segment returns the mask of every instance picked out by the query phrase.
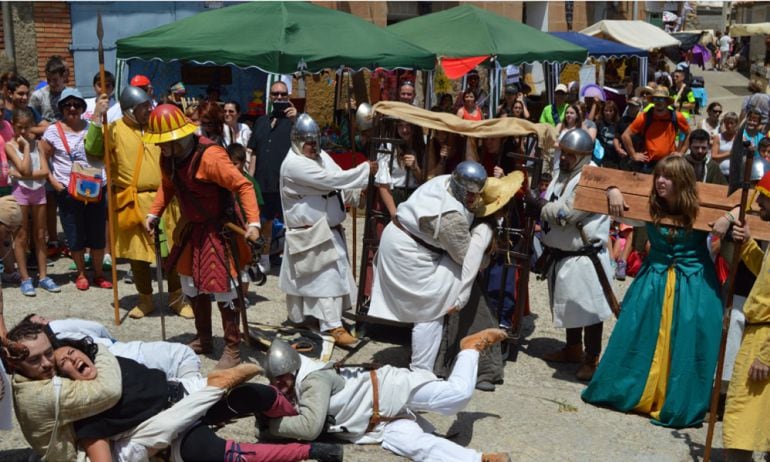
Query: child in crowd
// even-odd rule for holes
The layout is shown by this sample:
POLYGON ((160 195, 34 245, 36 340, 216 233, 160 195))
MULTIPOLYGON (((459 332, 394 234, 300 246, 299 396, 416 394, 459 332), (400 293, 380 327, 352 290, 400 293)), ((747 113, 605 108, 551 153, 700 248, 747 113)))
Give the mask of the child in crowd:
POLYGON ((758 149, 759 155, 763 158, 767 160, 770 160, 770 138, 767 138, 767 137, 760 140, 758 149))
POLYGON ((615 278, 621 281, 625 280, 627 276, 627 261, 633 248, 633 227, 625 224, 612 221, 610 233, 610 249, 611 260, 615 262, 615 278))
POLYGON ((30 236, 34 242, 39 278, 38 285, 49 292, 58 293, 61 289, 46 273, 46 198, 45 183, 49 172, 47 163, 41 161, 35 136, 31 130, 35 125, 34 113, 28 108, 18 108, 13 111, 12 118, 15 137, 5 144, 5 151, 8 158, 17 170, 13 174, 13 195, 21 208, 22 218, 21 226, 15 237, 14 253, 21 278, 20 290, 24 296, 36 296, 35 289, 27 267, 27 253, 30 236), (30 228, 30 211, 32 216, 32 227, 30 228))
MULTIPOLYGON (((245 147, 238 143, 231 143, 226 149, 231 161, 252 184, 254 188, 257 198, 257 202, 260 207, 264 204, 260 188, 256 180, 245 171, 246 160, 247 156, 245 147)), ((257 275, 254 278, 257 285, 262 285, 265 281, 264 276, 257 275)), ((244 286, 244 297, 248 292, 248 284, 250 280, 247 278, 243 278, 244 286)), ((245 216, 241 207, 240 200, 236 198, 239 208, 238 212, 241 216, 245 216)), ((239 262, 246 267, 248 262, 239 262)), ((263 251, 269 251, 269 249, 263 249, 263 251)))

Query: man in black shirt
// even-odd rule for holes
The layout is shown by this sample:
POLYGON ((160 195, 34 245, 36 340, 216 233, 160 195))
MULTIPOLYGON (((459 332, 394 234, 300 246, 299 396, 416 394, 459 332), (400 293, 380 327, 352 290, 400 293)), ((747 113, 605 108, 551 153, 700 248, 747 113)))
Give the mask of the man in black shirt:
POLYGON ((262 223, 262 235, 265 241, 265 245, 259 265, 262 272, 267 273, 270 269, 269 253, 272 235, 272 225, 275 218, 283 220, 280 196, 279 175, 281 165, 286 155, 291 148, 290 139, 290 134, 297 115, 297 111, 289 100, 288 88, 284 82, 278 81, 271 86, 269 98, 273 106, 273 111, 260 117, 254 125, 251 137, 248 143, 248 147, 252 153, 252 160, 249 165, 249 172, 255 179, 259 185, 263 196, 264 204, 260 207, 262 223))

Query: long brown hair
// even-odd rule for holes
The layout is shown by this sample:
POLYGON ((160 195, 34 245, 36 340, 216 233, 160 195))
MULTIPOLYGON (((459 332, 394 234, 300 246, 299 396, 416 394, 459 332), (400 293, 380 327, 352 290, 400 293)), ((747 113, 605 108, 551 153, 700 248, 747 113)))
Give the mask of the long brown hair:
POLYGON ((696 180, 693 168, 682 156, 670 155, 658 162, 653 171, 653 184, 649 202, 649 212, 655 225, 659 226, 662 219, 669 217, 676 225, 690 230, 699 212, 699 204, 696 187, 696 180), (655 185, 656 180, 662 176, 671 180, 674 187, 674 196, 671 202, 667 202, 658 196, 655 185))

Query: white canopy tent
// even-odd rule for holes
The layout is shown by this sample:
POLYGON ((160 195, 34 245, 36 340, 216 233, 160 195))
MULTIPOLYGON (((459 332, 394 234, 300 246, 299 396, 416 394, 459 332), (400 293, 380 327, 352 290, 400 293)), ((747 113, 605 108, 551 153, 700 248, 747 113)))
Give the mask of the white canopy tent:
POLYGON ((729 35, 735 37, 747 36, 762 35, 770 35, 770 22, 763 23, 743 24, 733 24, 729 29, 729 35))
POLYGON ((618 42, 634 47, 649 51, 670 46, 675 46, 680 44, 679 40, 673 37, 661 29, 649 23, 643 21, 615 20, 603 20, 579 32, 584 34, 618 42))

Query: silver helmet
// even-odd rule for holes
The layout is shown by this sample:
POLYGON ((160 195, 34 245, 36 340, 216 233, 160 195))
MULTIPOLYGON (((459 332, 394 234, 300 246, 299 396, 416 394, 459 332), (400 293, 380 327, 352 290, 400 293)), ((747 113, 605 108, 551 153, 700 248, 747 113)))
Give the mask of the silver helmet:
POLYGON ((373 108, 370 104, 366 103, 361 103, 357 109, 356 114, 356 124, 359 131, 367 130, 373 126, 373 119, 374 113, 373 108))
POLYGON ((320 151, 320 129, 317 123, 307 113, 302 113, 297 118, 291 132, 291 146, 295 153, 299 154, 303 154, 303 146, 305 143, 310 141, 315 142, 320 151))
POLYGON ((267 355, 265 369, 265 373, 268 379, 272 380, 282 375, 289 373, 296 373, 299 369, 301 365, 301 360, 298 352, 287 342, 279 338, 275 338, 272 343, 267 355))
POLYGON ((119 102, 122 112, 132 111, 137 105, 150 101, 150 98, 144 90, 138 87, 132 86, 128 86, 120 93, 119 102))
POLYGON ((559 142, 559 148, 564 152, 569 152, 581 156, 587 156, 592 155, 594 148, 594 141, 588 132, 577 127, 566 132, 559 142))
POLYGON ((467 193, 480 193, 486 183, 487 175, 483 166, 477 162, 470 160, 459 163, 451 175, 450 184, 451 193, 456 199, 467 206, 466 201, 467 193))

